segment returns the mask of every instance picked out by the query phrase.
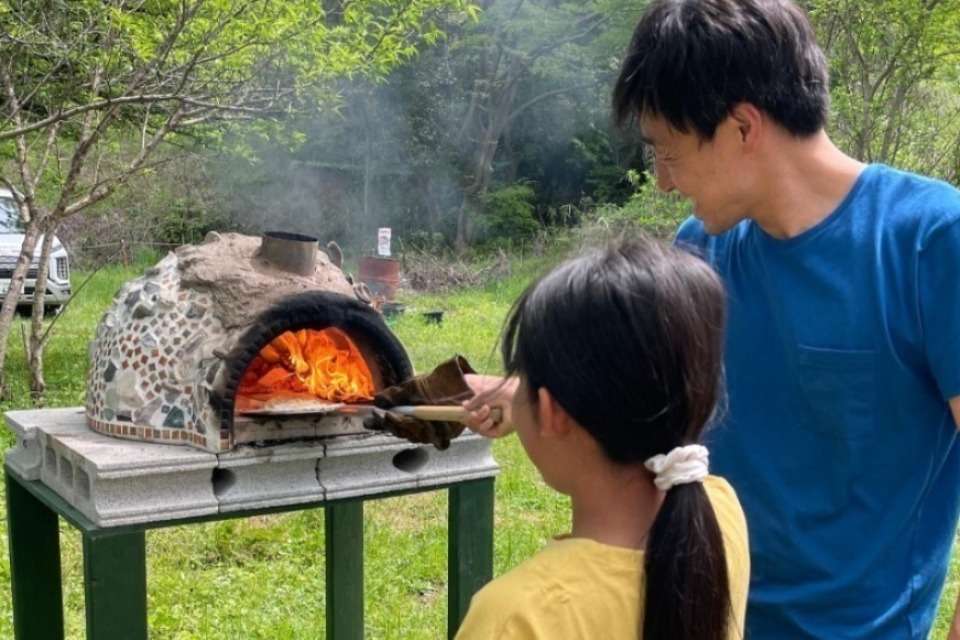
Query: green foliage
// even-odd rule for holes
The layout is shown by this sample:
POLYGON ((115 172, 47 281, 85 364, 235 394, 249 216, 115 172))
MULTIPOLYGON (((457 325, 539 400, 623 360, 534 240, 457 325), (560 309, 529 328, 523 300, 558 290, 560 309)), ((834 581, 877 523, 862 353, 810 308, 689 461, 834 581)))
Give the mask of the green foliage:
POLYGON ((960 138, 960 0, 871 0, 809 0, 807 4, 821 44, 828 55, 831 73, 832 118, 831 133, 844 150, 865 161, 881 162, 959 182, 960 174, 956 161, 960 138))
POLYGON ((534 215, 535 211, 534 202, 536 194, 534 188, 528 183, 521 182, 502 187, 485 194, 481 197, 482 209, 481 216, 483 227, 480 237, 489 240, 503 240, 507 239, 522 240, 531 237, 541 227, 534 215))
POLYGON ((410 251, 420 253, 433 254, 437 254, 445 251, 449 248, 445 238, 441 233, 422 230, 406 232, 398 244, 402 252, 410 251))
MULTIPOLYGON (((468 199, 482 194, 494 184, 529 180, 537 184, 539 209, 577 203, 592 190, 587 182, 590 166, 576 150, 575 139, 606 134, 609 119, 607 102, 608 88, 618 57, 645 2, 624 2, 620 0, 590 0, 586 2, 553 2, 541 0, 498 0, 490 4, 481 23, 462 38, 453 60, 466 93, 458 111, 456 144, 464 145, 461 157, 468 199)), ((464 239, 462 219, 457 240, 464 239)))
MULTIPOLYGON (((37 156, 25 158, 35 163, 44 153, 48 133, 59 117, 54 160, 42 174, 41 191, 49 184, 65 187, 62 194, 54 187, 52 196, 65 204, 84 191, 63 178, 69 167, 94 192, 114 187, 126 179, 100 170, 109 168, 110 146, 125 136, 133 137, 149 154, 151 137, 189 131, 191 141, 220 145, 225 125, 243 121, 245 135, 271 136, 292 147, 303 143, 303 134, 276 127, 285 114, 334 105, 337 78, 360 76, 377 81, 400 63, 413 57, 423 43, 436 43, 442 35, 441 20, 454 14, 467 21, 469 0, 371 0, 327 4, 313 0, 156 0, 132 4, 121 0, 53 0, 49 2, 3 3, 0 13, 0 55, 22 108, 13 113, 11 100, 0 103, 5 116, 0 127, 0 158, 14 159, 13 140, 23 131, 22 144, 37 156), (76 144, 89 115, 98 126, 84 144, 76 144)), ((22 184, 24 177, 19 172, 0 165, 0 174, 22 184)))
POLYGON ((196 243, 200 242, 209 231, 222 230, 226 222, 223 218, 204 216, 202 212, 191 210, 189 201, 182 198, 171 201, 168 210, 158 219, 153 238, 157 243, 174 245, 196 243))
POLYGON ((580 206, 583 199, 625 201, 629 191, 621 175, 634 157, 623 142, 610 137, 607 88, 632 20, 644 5, 613 0, 593 0, 587 3, 498 0, 486 3, 476 22, 453 13, 441 24, 446 38, 396 69, 383 83, 352 82, 339 85, 344 100, 336 113, 309 115, 287 124, 304 133, 305 143, 293 150, 273 136, 248 141, 256 166, 229 161, 224 190, 240 220, 247 221, 244 211, 257 210, 287 226, 306 225, 349 246, 372 236, 377 226, 392 226, 396 235, 441 234, 449 244, 458 233, 461 211, 467 211, 480 240, 486 225, 482 195, 500 185, 521 182, 536 183, 535 218, 548 222, 562 207, 580 206))
MULTIPOLYGON (((220 194, 212 186, 206 159, 191 153, 174 153, 170 148, 157 151, 159 167, 132 178, 127 188, 116 193, 109 199, 90 209, 86 215, 68 219, 56 233, 68 246, 73 264, 80 269, 117 261, 140 246, 165 251, 183 243, 199 242, 209 230, 231 229, 220 194)), ((123 158, 131 151, 121 143, 116 152, 118 158, 123 158)))
MULTIPOLYGON (((89 78, 91 68, 101 66, 103 77, 108 80, 148 64, 160 70, 195 64, 194 78, 217 94, 217 87, 237 87, 255 73, 274 72, 283 84, 295 78, 295 87, 305 97, 331 77, 361 73, 381 77, 400 62, 415 55, 418 43, 437 41, 442 36, 437 17, 450 12, 468 12, 466 0, 369 0, 325 7, 324 3, 308 0, 157 0, 136 4, 97 0, 58 0, 51 3, 24 3, 15 11, 0 12, 0 24, 12 40, 38 44, 60 43, 70 53, 71 73, 49 77, 42 87, 48 100, 66 108, 91 97, 76 80, 89 78), (181 33, 171 42, 171 33, 181 33)), ((33 55, 17 62, 31 77, 48 70, 53 57, 40 55, 41 50, 26 50, 33 55)))
POLYGON ((690 203, 676 194, 666 194, 657 189, 655 178, 648 173, 640 173, 631 170, 628 174, 628 180, 636 186, 636 191, 623 206, 607 205, 598 207, 593 213, 588 224, 594 232, 616 234, 635 227, 661 237, 671 237, 680 223, 692 214, 692 207, 690 203))
POLYGON ((624 170, 623 162, 632 170, 634 164, 641 162, 641 155, 635 151, 639 145, 634 145, 634 150, 621 157, 615 140, 607 130, 594 126, 572 140, 573 155, 581 157, 586 169, 585 183, 589 186, 594 201, 602 203, 622 204, 628 200, 635 190, 635 185, 624 170))

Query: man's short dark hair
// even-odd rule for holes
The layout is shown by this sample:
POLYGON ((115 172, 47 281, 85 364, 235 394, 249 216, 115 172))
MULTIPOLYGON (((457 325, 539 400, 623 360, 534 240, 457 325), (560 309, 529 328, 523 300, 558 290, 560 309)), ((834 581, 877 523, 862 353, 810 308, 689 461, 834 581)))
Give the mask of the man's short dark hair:
POLYGON ((817 132, 825 125, 829 103, 827 64, 805 13, 790 0, 654 0, 645 12, 634 32, 613 93, 614 116, 620 125, 644 113, 663 118, 678 131, 688 132, 691 128, 704 139, 712 139, 716 129, 737 103, 746 102, 753 104, 794 135, 804 137, 817 132))

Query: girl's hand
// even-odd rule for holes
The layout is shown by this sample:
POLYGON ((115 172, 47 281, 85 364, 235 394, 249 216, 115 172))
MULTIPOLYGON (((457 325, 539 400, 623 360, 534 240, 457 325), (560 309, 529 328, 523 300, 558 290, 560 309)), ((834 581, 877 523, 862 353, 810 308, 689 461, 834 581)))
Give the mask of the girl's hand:
POLYGON ((512 400, 519 381, 515 378, 506 379, 502 377, 471 374, 465 374, 465 381, 475 393, 474 397, 464 402, 463 406, 470 414, 464 424, 473 431, 488 438, 498 438, 513 432, 514 428, 511 417, 512 400), (501 410, 502 418, 499 422, 494 422, 491 416, 491 410, 494 406, 501 410))

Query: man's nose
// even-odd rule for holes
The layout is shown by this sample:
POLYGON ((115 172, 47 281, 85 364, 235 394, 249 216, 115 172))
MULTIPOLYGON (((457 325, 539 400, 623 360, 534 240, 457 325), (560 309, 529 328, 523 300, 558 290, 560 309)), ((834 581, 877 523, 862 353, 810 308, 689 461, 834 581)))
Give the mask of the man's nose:
POLYGON ((655 171, 656 183, 658 188, 665 193, 670 193, 675 189, 675 185, 670 174, 669 169, 665 168, 658 162, 655 171))

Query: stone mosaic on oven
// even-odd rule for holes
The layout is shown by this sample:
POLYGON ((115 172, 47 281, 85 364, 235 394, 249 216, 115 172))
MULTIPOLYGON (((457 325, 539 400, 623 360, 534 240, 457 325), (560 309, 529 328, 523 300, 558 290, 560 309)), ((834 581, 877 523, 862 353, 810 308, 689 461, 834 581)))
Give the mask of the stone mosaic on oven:
POLYGON ((307 275, 282 270, 258 253, 262 239, 243 235, 211 232, 202 244, 182 247, 171 253, 140 277, 125 284, 115 296, 112 307, 102 317, 91 345, 86 404, 88 423, 94 430, 120 437, 191 445, 217 452, 232 446, 221 429, 220 418, 210 399, 224 386, 224 360, 262 312, 283 303, 284 299, 307 292, 324 291, 363 301, 346 275, 317 248, 316 267, 307 275))

